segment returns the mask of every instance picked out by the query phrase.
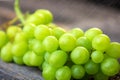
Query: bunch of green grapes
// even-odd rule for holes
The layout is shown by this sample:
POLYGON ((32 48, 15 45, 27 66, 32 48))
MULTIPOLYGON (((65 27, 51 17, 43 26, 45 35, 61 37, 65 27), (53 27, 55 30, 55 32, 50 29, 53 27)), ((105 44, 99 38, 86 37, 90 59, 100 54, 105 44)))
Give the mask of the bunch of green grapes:
POLYGON ((119 73, 120 66, 118 60, 119 57, 120 59, 120 43, 118 42, 111 42, 110 38, 105 34, 104 34, 102 30, 98 28, 91 28, 85 31, 79 28, 74 28, 68 31, 60 27, 54 23, 53 22, 53 14, 48 10, 42 9, 38 9, 40 10, 37 10, 32 14, 27 17, 24 21, 23 27, 21 28, 16 25, 12 25, 8 27, 5 31, 0 30, 0 59, 5 62, 15 62, 16 64, 30 66, 34 67, 38 67, 42 72, 42 77, 46 80, 75 80, 73 79, 82 80, 89 80, 90 77, 94 78, 94 80, 108 80, 110 76, 113 76, 119 73))

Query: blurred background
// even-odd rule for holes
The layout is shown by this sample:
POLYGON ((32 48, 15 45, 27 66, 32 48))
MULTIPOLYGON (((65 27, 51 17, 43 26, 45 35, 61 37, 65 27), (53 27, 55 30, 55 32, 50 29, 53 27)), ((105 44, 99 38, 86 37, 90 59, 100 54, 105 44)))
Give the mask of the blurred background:
MULTIPOLYGON (((27 10, 28 11, 31 13, 35 11, 37 9, 47 9, 51 11, 53 13, 54 17, 54 22, 62 27, 69 29, 76 27, 78 27, 84 30, 84 31, 92 27, 96 27, 101 28, 104 32, 106 34, 110 37, 112 41, 116 41, 120 42, 120 0, 20 0, 20 3, 21 9, 23 12, 24 14, 27 10)), ((14 11, 14 0, 0 0, 0 25, 14 18, 16 15, 14 11)))

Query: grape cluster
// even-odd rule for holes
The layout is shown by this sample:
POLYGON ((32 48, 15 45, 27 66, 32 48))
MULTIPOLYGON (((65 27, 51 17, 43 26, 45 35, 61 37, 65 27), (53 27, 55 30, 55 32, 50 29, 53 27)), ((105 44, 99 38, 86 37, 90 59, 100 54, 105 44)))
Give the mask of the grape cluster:
POLYGON ((87 80, 92 77, 95 80, 108 80, 109 77, 119 73, 120 66, 118 60, 119 57, 120 59, 120 43, 118 42, 111 42, 110 38, 105 34, 104 34, 102 30, 98 28, 91 28, 85 31, 79 28, 75 28, 68 31, 64 29, 53 23, 52 24, 53 19, 53 15, 50 11, 43 9, 41 9, 36 11, 28 17, 25 21, 25 25, 21 28, 16 25, 13 25, 9 26, 7 30, 5 31, 0 30, 0 59, 6 62, 15 62, 16 64, 37 67, 42 71, 42 77, 46 80, 75 80, 73 79, 82 80, 87 80))

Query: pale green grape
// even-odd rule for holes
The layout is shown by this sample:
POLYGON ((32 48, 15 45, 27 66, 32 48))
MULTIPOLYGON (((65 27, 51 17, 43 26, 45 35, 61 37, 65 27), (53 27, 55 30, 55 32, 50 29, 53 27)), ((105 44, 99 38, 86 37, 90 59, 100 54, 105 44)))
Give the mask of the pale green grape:
POLYGON ((7 36, 5 32, 0 30, 0 48, 2 48, 8 41, 8 40, 7 36))
MULTIPOLYGON (((44 61, 42 64, 42 71, 45 67, 46 69, 49 65, 47 61, 44 61)), ((41 65, 39 68, 41 69, 41 65)))
POLYGON ((52 13, 48 10, 42 9, 38 9, 40 10, 36 10, 34 14, 39 15, 43 15, 44 17, 44 24, 47 24, 53 21, 53 17, 52 13))
POLYGON ((13 56, 20 57, 21 57, 25 54, 28 49, 28 44, 25 42, 24 41, 17 43, 13 44, 12 48, 12 52, 13 56))
POLYGON ((113 76, 118 73, 119 73, 119 66, 120 68, 119 63, 116 59, 112 58, 106 58, 101 64, 101 69, 104 74, 108 76, 113 76))
POLYGON ((120 58, 120 43, 116 42, 112 42, 106 51, 106 55, 107 54, 112 57, 116 58, 120 58))
POLYGON ((29 56, 29 62, 31 66, 39 66, 43 63, 44 59, 43 56, 39 56, 37 55, 32 51, 30 51, 29 56))
POLYGON ((85 70, 83 66, 79 65, 74 65, 71 67, 72 77, 75 79, 82 79, 83 78, 85 74, 85 70))
POLYGON ((62 67, 66 62, 68 57, 67 53, 61 50, 57 50, 53 52, 52 52, 49 58, 48 63, 52 66, 58 68, 58 67, 62 67))
POLYGON ((55 27, 54 29, 53 27, 53 35, 58 39, 66 32, 63 28, 59 27, 55 27))
POLYGON ((20 65, 24 64, 23 59, 23 57, 19 57, 13 56, 13 60, 15 63, 20 65))
POLYGON ((72 34, 68 33, 65 33, 67 34, 63 34, 60 38, 59 40, 59 44, 60 48, 64 51, 68 51, 67 52, 71 51, 75 48, 76 44, 76 39, 72 34))
POLYGON ((57 49, 59 45, 57 38, 53 36, 47 36, 43 41, 43 45, 46 51, 48 52, 52 52, 56 50, 57 50, 57 49))
POLYGON ((43 45, 41 41, 37 40, 34 40, 33 44, 31 44, 32 46, 32 50, 37 54, 35 55, 42 56, 45 54, 45 50, 43 45))
POLYGON ((17 33, 21 32, 22 30, 20 27, 16 26, 12 25, 14 26, 9 26, 7 29, 6 34, 7 32, 8 37, 10 40, 14 40, 14 36, 15 37, 17 33))
POLYGON ((92 41, 94 37, 98 35, 103 33, 102 30, 101 30, 98 28, 91 28, 87 30, 84 35, 91 41, 92 41))
POLYGON ((52 53, 46 52, 44 56, 44 59, 47 63, 49 59, 49 58, 51 54, 52 53))
POLYGON ((82 46, 86 48, 86 50, 87 48, 89 52, 92 48, 92 44, 90 40, 86 37, 79 37, 76 42, 77 47, 78 46, 82 46))
POLYGON ((47 67, 43 68, 42 75, 44 79, 45 80, 56 80, 55 76, 56 72, 57 69, 49 65, 47 67))
POLYGON ((34 31, 36 26, 33 24, 28 24, 24 26, 23 31, 27 36, 28 39, 33 38, 34 38, 34 31))
POLYGON ((92 51, 91 58, 94 63, 101 63, 103 61, 104 57, 104 56, 103 52, 99 51, 94 51, 93 53, 92 51))
POLYGON ((34 34, 35 38, 41 41, 45 39, 44 38, 50 35, 51 33, 49 29, 46 25, 40 25, 36 27, 35 30, 34 34))
POLYGON ((11 50, 12 44, 10 42, 8 43, 4 46, 3 46, 1 50, 1 55, 0 53, 1 56, 0 57, 2 58, 0 59, 6 62, 11 62, 13 60, 13 56, 11 50))
POLYGON ((14 42, 17 43, 24 41, 27 41, 27 36, 24 32, 20 32, 16 34, 14 42))
POLYGON ((89 59, 90 55, 87 49, 83 47, 77 47, 71 52, 70 56, 71 60, 76 64, 85 64, 89 59))
POLYGON ((97 35, 93 40, 92 43, 92 47, 97 50, 101 51, 105 51, 110 45, 110 39, 107 35, 103 34, 99 34, 101 35, 97 35))
POLYGON ((57 80, 70 80, 71 76, 71 69, 69 67, 65 66, 64 66, 60 68, 56 71, 56 75, 55 75, 57 80))
POLYGON ((43 15, 42 14, 36 15, 37 14, 33 14, 31 15, 26 19, 25 23, 27 24, 31 23, 37 25, 43 24, 45 21, 45 19, 43 15))
POLYGON ((86 72, 90 75, 92 75, 96 74, 99 70, 99 64, 95 63, 91 60, 89 60, 85 65, 84 67, 86 72))
POLYGON ((82 29, 78 28, 73 28, 70 32, 75 38, 76 36, 76 39, 84 35, 84 33, 82 29))

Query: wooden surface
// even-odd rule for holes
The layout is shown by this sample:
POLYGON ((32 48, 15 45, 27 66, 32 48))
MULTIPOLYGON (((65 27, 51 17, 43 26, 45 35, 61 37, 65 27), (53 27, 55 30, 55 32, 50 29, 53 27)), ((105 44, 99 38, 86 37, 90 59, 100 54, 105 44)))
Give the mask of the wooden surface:
MULTIPOLYGON (((93 27, 97 27, 101 28, 104 32, 106 34, 110 37, 112 41, 116 41, 120 42, 120 10, 115 8, 109 7, 102 5, 97 5, 90 2, 86 2, 85 0, 64 0, 27 0, 21 0, 21 7, 23 11, 24 12, 28 11, 32 12, 36 10, 37 9, 43 8, 48 9, 53 12, 54 18, 54 22, 58 24, 62 27, 69 29, 71 28, 78 27, 83 28, 81 29, 86 30, 89 28, 93 27)), ((41 73, 41 71, 36 68, 33 68, 24 66, 20 66, 13 63, 5 63, 1 61, 0 62, 0 80, 8 80, 12 79, 17 80, 42 80, 41 73)), ((10 1, 0 1, 0 24, 1 24, 15 17, 15 15, 13 7, 13 0, 8 0, 10 1)))

